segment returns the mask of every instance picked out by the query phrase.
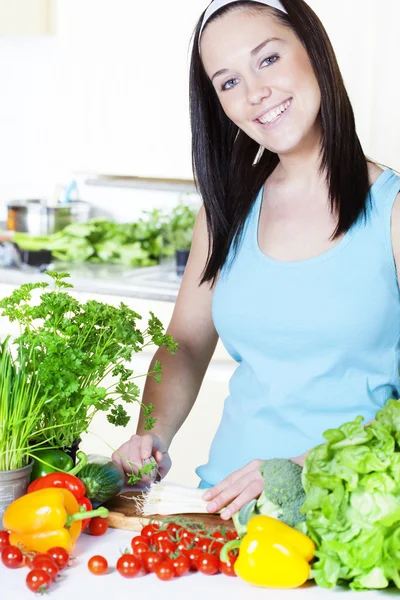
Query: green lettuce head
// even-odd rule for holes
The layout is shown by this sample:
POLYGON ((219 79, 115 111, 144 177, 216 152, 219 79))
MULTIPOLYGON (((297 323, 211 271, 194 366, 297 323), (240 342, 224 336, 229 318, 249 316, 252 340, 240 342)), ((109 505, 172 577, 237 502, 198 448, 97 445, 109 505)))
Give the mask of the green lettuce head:
POLYGON ((358 417, 336 429, 327 430, 323 435, 328 442, 312 449, 307 458, 302 474, 302 483, 307 498, 300 511, 306 516, 306 521, 298 525, 299 529, 310 536, 317 546, 316 559, 312 566, 312 575, 319 586, 331 588, 338 584, 348 584, 353 590, 382 589, 394 583, 400 589, 400 402, 390 399, 376 415, 376 420, 366 427, 362 425, 363 417, 358 417))

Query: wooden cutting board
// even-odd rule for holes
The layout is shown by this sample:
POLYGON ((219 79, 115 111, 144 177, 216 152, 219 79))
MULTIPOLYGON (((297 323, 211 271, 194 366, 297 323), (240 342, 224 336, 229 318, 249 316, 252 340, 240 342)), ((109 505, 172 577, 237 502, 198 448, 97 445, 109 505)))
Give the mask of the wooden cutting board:
POLYGON ((142 493, 138 491, 128 491, 122 493, 109 502, 105 504, 109 511, 107 519, 109 526, 113 528, 127 530, 140 531, 143 526, 152 521, 160 519, 172 518, 177 516, 187 518, 196 523, 202 524, 207 528, 212 528, 222 526, 230 530, 235 530, 232 520, 222 520, 219 515, 209 514, 194 514, 172 515, 160 515, 144 516, 137 513, 135 500, 133 499, 142 493))

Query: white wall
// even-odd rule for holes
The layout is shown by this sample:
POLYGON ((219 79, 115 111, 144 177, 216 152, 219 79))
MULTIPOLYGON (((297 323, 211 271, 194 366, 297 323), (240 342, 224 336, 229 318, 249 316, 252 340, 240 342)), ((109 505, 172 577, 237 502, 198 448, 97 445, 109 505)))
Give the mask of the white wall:
MULTIPOLYGON (((102 55, 93 54, 90 60, 91 30, 89 24, 80 32, 78 20, 74 23, 73 14, 86 15, 84 22, 91 18, 94 25, 99 14, 105 15, 104 7, 122 7, 126 0, 59 0, 60 8, 69 13, 71 35, 87 36, 87 57, 74 52, 72 36, 69 49, 59 37, 0 37, 0 220, 4 219, 4 205, 8 199, 18 197, 50 196, 56 181, 67 180, 79 165, 78 157, 87 154, 90 163, 90 145, 99 142, 87 120, 96 107, 88 103, 84 88, 81 84, 92 63, 99 70, 97 82, 101 82, 102 65, 107 58, 108 50, 119 45, 119 30, 127 36, 130 30, 144 48, 153 38, 157 28, 178 17, 176 7, 187 6, 187 0, 175 0, 174 9, 169 15, 165 0, 154 0, 150 2, 128 1, 141 17, 131 22, 120 17, 121 30, 116 19, 102 40, 102 55)), ((396 0, 382 0, 378 3, 372 0, 309 0, 309 4, 317 11, 331 36, 355 111, 359 134, 367 154, 400 170, 400 118, 398 108, 400 93, 399 73, 400 39, 397 29, 400 18, 400 3, 396 0)), ((160 120, 169 131, 171 115, 163 109, 164 91, 168 85, 168 77, 146 79, 143 57, 127 52, 123 64, 115 65, 119 83, 123 83, 122 72, 128 79, 139 78, 154 110, 154 99, 159 88, 160 120)), ((162 198, 137 191, 92 189, 82 192, 103 210, 109 207, 129 219, 129 214, 148 202, 164 202, 162 198)), ((182 79, 176 101, 179 108, 174 118, 172 130, 178 134, 170 136, 171 156, 176 151, 173 144, 180 144, 182 136, 189 140, 186 97, 181 97, 188 84, 182 79)), ((142 104, 125 106, 122 89, 109 90, 107 98, 121 96, 119 122, 129 124, 137 115, 142 104)), ((160 61, 160 70, 165 70, 174 54, 174 35, 170 35, 170 46, 152 50, 151 57, 160 61)), ((138 152, 145 127, 143 122, 131 139, 131 153, 138 152)), ((112 83, 105 78, 98 90, 98 103, 102 103, 102 95, 112 83)), ((191 0, 191 10, 200 11, 206 3, 202 0, 191 0)), ((104 127, 104 144, 109 140, 105 122, 104 127)), ((103 22, 99 31, 105 32, 107 23, 103 22)))
MULTIPOLYGON (((57 158, 62 141, 57 137, 57 111, 58 99, 55 78, 57 70, 56 38, 52 36, 18 37, 0 36, 0 205, 4 205, 9 198, 18 197, 35 197, 47 194, 53 183, 57 158)), ((3 218, 3 210, 0 217, 3 218)))

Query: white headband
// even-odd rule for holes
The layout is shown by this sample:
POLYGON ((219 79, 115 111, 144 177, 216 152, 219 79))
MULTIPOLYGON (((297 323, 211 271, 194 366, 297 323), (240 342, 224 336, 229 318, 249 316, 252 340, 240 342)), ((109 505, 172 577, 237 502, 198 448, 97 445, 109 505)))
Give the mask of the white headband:
MULTIPOLYGON (((213 0, 206 10, 201 27, 199 36, 200 36, 207 22, 214 13, 222 7, 240 0, 213 0)), ((281 11, 287 14, 287 12, 280 1, 281 0, 252 0, 266 5, 281 11)))

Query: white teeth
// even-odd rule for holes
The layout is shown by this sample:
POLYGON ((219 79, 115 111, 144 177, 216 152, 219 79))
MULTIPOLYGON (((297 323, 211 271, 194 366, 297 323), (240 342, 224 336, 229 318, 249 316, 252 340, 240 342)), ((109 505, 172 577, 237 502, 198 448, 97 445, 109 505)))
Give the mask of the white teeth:
POLYGON ((270 123, 274 120, 290 106, 291 100, 288 100, 288 101, 270 111, 258 119, 260 123, 264 124, 268 122, 270 123))

